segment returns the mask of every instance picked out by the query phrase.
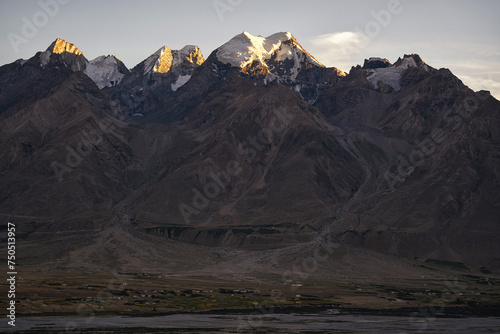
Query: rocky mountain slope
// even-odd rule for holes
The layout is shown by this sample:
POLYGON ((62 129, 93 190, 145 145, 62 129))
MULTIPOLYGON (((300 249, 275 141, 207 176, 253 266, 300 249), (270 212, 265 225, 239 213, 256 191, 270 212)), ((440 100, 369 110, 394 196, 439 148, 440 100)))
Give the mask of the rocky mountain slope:
POLYGON ((112 98, 119 100, 124 113, 131 115, 138 114, 145 115, 165 108, 165 99, 170 95, 181 87, 191 78, 194 69, 203 63, 204 59, 200 49, 196 46, 188 45, 180 50, 172 50, 165 46, 161 48, 142 62, 135 66, 124 78, 120 85, 109 89, 109 93, 112 98))
MULTIPOLYGON (((171 250, 205 250, 213 256, 219 251, 260 252, 262 259, 275 255, 280 268, 285 268, 300 253, 302 258, 321 245, 325 237, 341 246, 344 254, 371 254, 362 260, 367 266, 374 257, 448 261, 464 263, 471 268, 499 269, 498 245, 500 206, 499 177, 500 103, 486 92, 473 92, 447 69, 433 69, 417 55, 405 55, 393 64, 382 58, 371 58, 346 74, 335 68, 326 68, 304 49, 290 33, 278 33, 265 38, 243 32, 212 52, 206 61, 197 46, 188 46, 176 51, 164 46, 129 71, 116 56, 101 56, 89 62, 77 47, 60 39, 34 57, 0 67, 0 198, 2 218, 18 222, 28 259, 28 250, 45 247, 44 258, 69 266, 78 265, 109 266, 117 259, 125 267, 128 256, 137 256, 137 263, 145 262, 152 251, 163 266, 171 250)), ((370 266, 368 270, 381 273, 381 269, 370 266)))
POLYGON ((380 251, 409 256, 422 256, 457 261, 474 262, 481 258, 489 257, 488 265, 497 266, 498 260, 495 254, 499 244, 491 237, 499 233, 498 157, 499 129, 498 101, 485 92, 472 92, 447 69, 436 70, 427 65, 416 55, 410 55, 387 67, 374 69, 367 66, 354 68, 342 83, 325 92, 316 105, 331 122, 346 130, 346 138, 367 163, 368 178, 360 195, 346 207, 346 214, 340 218, 335 226, 341 239, 380 251), (400 69, 410 64, 405 70, 400 69))

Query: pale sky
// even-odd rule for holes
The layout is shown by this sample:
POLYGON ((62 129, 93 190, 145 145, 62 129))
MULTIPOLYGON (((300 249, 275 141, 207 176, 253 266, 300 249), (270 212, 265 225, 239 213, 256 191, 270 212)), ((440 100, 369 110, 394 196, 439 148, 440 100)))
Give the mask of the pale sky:
POLYGON ((75 44, 89 60, 102 55, 112 54, 122 59, 127 67, 131 68, 164 45, 172 49, 179 49, 188 44, 198 45, 206 58, 215 49, 244 30, 256 35, 268 36, 278 31, 291 31, 304 48, 326 66, 334 66, 346 71, 370 57, 384 57, 394 62, 405 54, 417 53, 431 66, 448 68, 473 90, 489 90, 500 99, 500 0, 357 0, 345 1, 309 0, 305 1, 267 0, 144 0, 136 1, 98 0, 0 0, 0 66, 21 58, 28 59, 38 51, 43 51, 58 37, 75 44))

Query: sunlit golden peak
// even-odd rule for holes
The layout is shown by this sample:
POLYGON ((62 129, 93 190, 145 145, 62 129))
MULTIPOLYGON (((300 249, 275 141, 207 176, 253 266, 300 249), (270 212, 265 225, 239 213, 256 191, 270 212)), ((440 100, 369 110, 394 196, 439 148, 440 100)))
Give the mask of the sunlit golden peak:
POLYGON ((153 71, 159 73, 167 73, 172 65, 173 58, 172 55, 171 49, 165 46, 159 50, 159 54, 154 66, 153 71))
POLYGON ((72 53, 78 55, 83 55, 83 54, 74 44, 66 42, 66 41, 60 38, 57 38, 55 42, 51 43, 53 44, 47 49, 53 53, 60 54, 64 52, 72 53))
POLYGON ((198 46, 192 45, 186 45, 181 49, 176 52, 179 56, 179 62, 181 62, 185 60, 193 64, 201 65, 204 61, 204 58, 198 46))

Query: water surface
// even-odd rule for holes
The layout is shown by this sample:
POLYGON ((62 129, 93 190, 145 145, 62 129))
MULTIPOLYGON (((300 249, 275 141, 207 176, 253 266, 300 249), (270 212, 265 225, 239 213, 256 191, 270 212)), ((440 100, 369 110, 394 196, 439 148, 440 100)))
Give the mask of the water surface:
POLYGON ((121 316, 99 317, 37 317, 17 318, 15 331, 46 333, 194 333, 325 333, 382 333, 393 334, 416 333, 465 333, 469 334, 482 333, 500 333, 500 317, 480 318, 421 318, 405 317, 358 315, 330 314, 326 315, 278 314, 249 316, 245 315, 238 315, 179 314, 173 315, 150 317, 129 317, 121 316))

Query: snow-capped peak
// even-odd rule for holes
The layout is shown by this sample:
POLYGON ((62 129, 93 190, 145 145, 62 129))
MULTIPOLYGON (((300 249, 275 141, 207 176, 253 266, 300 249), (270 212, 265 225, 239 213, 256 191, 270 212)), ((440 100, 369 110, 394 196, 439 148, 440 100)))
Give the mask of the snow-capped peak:
MULTIPOLYGON (((381 62, 383 58, 370 58, 370 60, 366 61, 364 67, 370 74, 366 79, 376 88, 378 88, 378 82, 380 81, 392 87, 397 91, 401 89, 401 77, 404 71, 409 68, 421 68, 428 72, 432 72, 433 68, 429 66, 416 54, 404 55, 403 59, 399 58, 397 62, 391 65, 371 67, 369 63, 381 62)), ((390 62, 386 59, 383 60, 390 64, 390 62)))
POLYGON ((88 63, 84 73, 92 79, 100 89, 106 87, 110 87, 118 84, 123 78, 128 71, 128 70, 118 57, 112 56, 100 56, 92 60, 88 63))
POLYGON ((262 72, 266 73, 267 66, 266 62, 275 56, 277 61, 283 61, 287 59, 294 59, 295 53, 299 52, 305 55, 306 61, 310 64, 321 67, 325 67, 303 49, 290 32, 282 32, 276 33, 267 37, 255 36, 247 32, 243 32, 233 38, 218 49, 216 55, 218 60, 224 63, 230 64, 234 67, 239 67, 244 72, 256 60, 262 68, 262 72))

